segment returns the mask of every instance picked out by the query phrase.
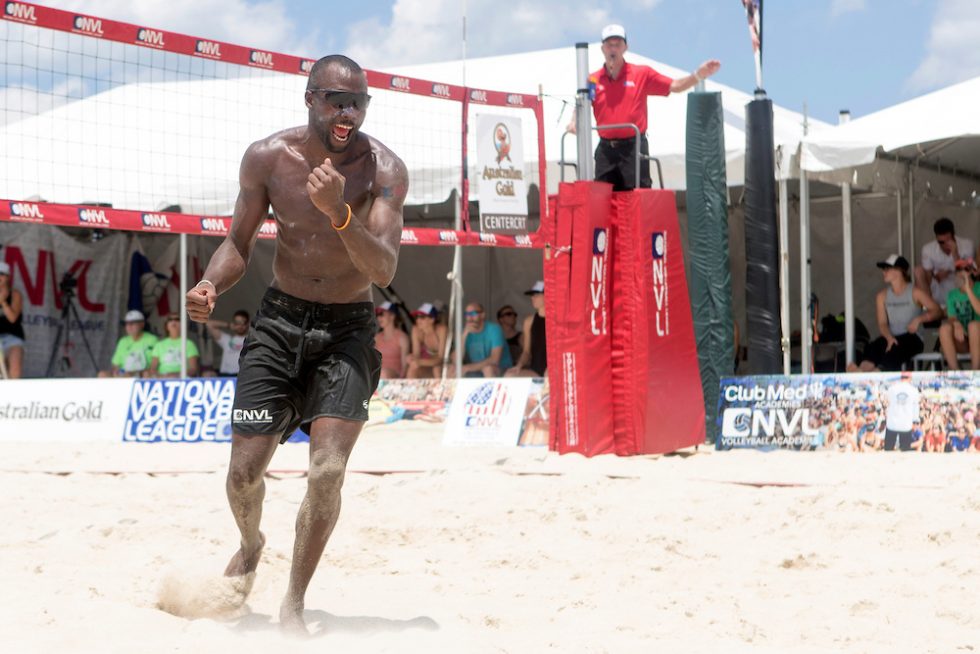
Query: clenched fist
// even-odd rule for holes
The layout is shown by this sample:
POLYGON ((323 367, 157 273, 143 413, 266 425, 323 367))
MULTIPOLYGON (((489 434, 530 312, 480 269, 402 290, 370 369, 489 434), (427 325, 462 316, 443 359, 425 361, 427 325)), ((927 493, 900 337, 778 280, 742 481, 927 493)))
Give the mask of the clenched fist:
POLYGON ((186 306, 188 315, 190 319, 196 322, 205 323, 207 322, 214 308, 217 297, 217 291, 213 284, 209 282, 202 282, 187 292, 186 297, 186 306))
POLYGON ((308 177, 307 190, 312 203, 323 213, 329 217, 336 228, 344 224, 347 215, 346 204, 344 200, 345 177, 334 167, 330 159, 326 158, 322 164, 314 168, 308 177))

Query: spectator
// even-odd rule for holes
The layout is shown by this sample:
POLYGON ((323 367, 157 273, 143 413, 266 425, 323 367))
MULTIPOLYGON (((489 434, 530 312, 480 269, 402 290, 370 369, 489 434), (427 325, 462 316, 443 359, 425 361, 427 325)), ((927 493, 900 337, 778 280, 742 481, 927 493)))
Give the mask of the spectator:
POLYGON ((510 305, 504 305, 498 309, 496 316, 505 338, 509 352, 513 361, 519 360, 522 350, 522 333, 516 328, 518 315, 514 308, 510 305))
POLYGON ((924 323, 941 318, 942 311, 927 291, 911 285, 908 260, 894 253, 884 261, 875 264, 882 270, 883 280, 889 285, 876 295, 876 311, 880 337, 870 343, 865 350, 860 364, 849 363, 848 372, 885 370, 898 371, 915 356, 923 351, 923 343, 917 332, 924 323))
MULTIPOLYGON (((589 85, 594 94, 592 105, 597 126, 630 123, 638 126, 640 137, 639 150, 642 155, 650 155, 646 134, 648 114, 647 109, 647 97, 653 95, 665 96, 685 91, 717 72, 721 64, 716 60, 707 60, 688 75, 673 79, 643 65, 628 64, 623 57, 628 48, 625 29, 622 25, 610 24, 602 30, 602 51, 605 66, 589 76, 589 85)), ((630 190, 635 187, 636 147, 636 132, 629 127, 599 130, 600 140, 595 152, 595 180, 613 183, 615 191, 630 190)), ((640 188, 650 188, 651 182, 648 159, 640 159, 640 188)), ((567 129, 575 132, 575 115, 567 129)))
POLYGON ((23 319, 23 297, 21 293, 11 287, 11 270, 9 264, 5 262, 0 262, 0 347, 7 370, 7 374, 10 379, 19 379, 22 375, 25 335, 22 323, 23 319))
POLYGON ((952 221, 946 217, 940 217, 934 224, 935 240, 926 243, 921 250, 921 264, 915 268, 916 286, 930 293, 938 304, 946 306, 948 292, 957 287, 955 278, 955 266, 957 259, 974 259, 974 244, 970 239, 955 235, 955 229, 952 221))
POLYGON ((911 382, 911 372, 903 372, 898 381, 890 385, 886 392, 887 403, 884 447, 886 451, 894 450, 897 443, 901 451, 912 451, 913 433, 913 428, 915 424, 920 422, 920 391, 911 382))
POLYGON ((466 326, 463 332, 464 356, 461 374, 465 377, 499 377, 502 371, 512 367, 513 363, 501 327, 495 323, 485 321, 485 312, 482 304, 472 302, 467 305, 465 312, 466 326))
POLYGON ((436 323, 437 312, 432 303, 424 303, 410 315, 416 320, 411 333, 411 340, 412 350, 408 357, 407 377, 412 378, 437 378, 441 376, 443 359, 447 336, 447 329, 446 325, 436 323))
POLYGON ((980 283, 974 279, 975 266, 973 260, 961 260, 957 265, 956 277, 957 287, 952 289, 947 296, 947 308, 948 320, 940 326, 939 337, 942 352, 950 370, 959 370, 958 354, 969 352, 971 361, 971 368, 975 370, 980 368, 980 296, 980 283))
POLYGON ((207 326, 209 332, 222 351, 222 357, 218 372, 220 377, 237 377, 239 370, 239 360, 250 326, 250 314, 244 310, 237 310, 233 315, 231 323, 208 319, 207 326), (222 331, 225 329, 231 332, 222 331))
MULTIPOLYGON (((150 353, 151 359, 149 376, 157 378, 176 378, 180 376, 181 370, 181 354, 182 350, 181 323, 180 315, 175 313, 167 316, 164 324, 166 337, 156 343, 150 353)), ((199 352, 197 346, 192 340, 188 339, 186 343, 187 375, 191 377, 197 376, 199 372, 199 352)))
POLYGON ((517 376, 544 377, 547 369, 544 285, 544 281, 538 281, 524 294, 529 296, 535 312, 525 319, 523 325, 523 343, 522 352, 516 364, 505 373, 509 377, 517 376))
POLYGON ((396 307, 390 302, 386 301, 377 306, 375 310, 380 329, 375 338, 375 347, 381 354, 382 364, 381 379, 404 378, 407 370, 410 347, 409 336, 402 330, 396 307))
POLYGON ((142 312, 138 310, 131 310, 125 314, 124 320, 126 335, 119 339, 111 361, 112 365, 111 371, 101 371, 98 377, 141 377, 149 370, 151 353, 158 340, 155 335, 145 332, 145 318, 142 312))

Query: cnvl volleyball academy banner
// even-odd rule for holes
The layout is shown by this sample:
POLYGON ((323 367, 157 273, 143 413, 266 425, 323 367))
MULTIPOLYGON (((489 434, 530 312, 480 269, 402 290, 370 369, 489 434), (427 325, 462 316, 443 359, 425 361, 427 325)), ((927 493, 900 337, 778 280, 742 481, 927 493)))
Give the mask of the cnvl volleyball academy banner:
POLYGON ((900 450, 924 452, 980 452, 980 389, 975 372, 952 373, 920 372, 785 376, 755 376, 728 378, 721 380, 716 445, 718 449, 744 448, 852 451, 900 450))

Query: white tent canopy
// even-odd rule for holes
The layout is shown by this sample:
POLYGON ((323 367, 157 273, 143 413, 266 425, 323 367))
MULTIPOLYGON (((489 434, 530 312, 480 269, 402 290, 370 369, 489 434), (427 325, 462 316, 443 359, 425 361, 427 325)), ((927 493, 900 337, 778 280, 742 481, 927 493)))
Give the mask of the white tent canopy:
POLYGON ((807 171, 822 172, 854 167, 874 162, 879 148, 888 155, 928 164, 932 167, 954 173, 960 171, 980 176, 980 148, 974 137, 980 137, 980 112, 976 109, 980 99, 980 76, 893 106, 807 137, 801 143, 801 167, 807 171))
MULTIPOLYGON (((302 93, 306 80, 300 76, 253 73, 248 78, 169 80, 123 84, 0 127, 0 139, 5 145, 5 156, 0 162, 0 196, 16 199, 40 198, 57 202, 106 202, 118 208, 156 209, 179 204, 186 213, 229 214, 235 204, 238 164, 248 144, 283 128, 307 122, 302 93)), ((458 104, 374 88, 375 97, 363 129, 391 147, 405 160, 411 174, 409 204, 431 204, 445 201, 460 186, 461 118, 458 104)), ((465 61, 465 84, 471 87, 535 94, 544 90, 544 124, 549 192, 556 192, 559 175, 557 164, 577 85, 575 48, 571 47, 465 61)), ((665 185, 673 189, 685 189, 686 94, 649 99, 651 153, 662 161, 665 185)), ((744 108, 753 96, 709 80, 706 90, 722 92, 729 185, 741 185, 744 175, 744 108)), ((464 80, 464 61, 453 61, 390 69, 391 73, 460 85, 464 80)), ((775 143, 799 140, 803 118, 800 114, 774 106, 775 143)), ((536 127, 529 111, 523 109, 526 178, 537 184, 536 127)), ((669 76, 680 77, 688 72, 629 52, 627 61, 649 65, 669 76)), ((471 121, 476 113, 515 113, 513 108, 472 106, 471 121)), ((603 65, 598 43, 589 47, 590 69, 603 65)), ((475 130, 470 129, 470 179, 475 179, 475 130)), ((568 138, 566 160, 576 159, 574 138, 568 138)), ((812 120, 816 128, 827 126, 812 120)))

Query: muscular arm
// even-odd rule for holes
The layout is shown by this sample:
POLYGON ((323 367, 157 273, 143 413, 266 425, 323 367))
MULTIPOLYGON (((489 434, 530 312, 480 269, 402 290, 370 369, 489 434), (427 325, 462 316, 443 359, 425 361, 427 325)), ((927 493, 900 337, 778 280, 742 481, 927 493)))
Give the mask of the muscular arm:
POLYGON ((252 143, 243 157, 240 169, 240 189, 228 235, 212 256, 202 280, 186 294, 187 312, 189 317, 196 322, 206 323, 214 306, 217 296, 234 285, 244 275, 260 226, 268 214, 269 202, 266 183, 271 162, 275 154, 266 141, 252 143))
POLYGON ((253 249, 259 229, 268 215, 269 203, 266 182, 273 152, 266 142, 261 141, 252 144, 243 157, 240 168, 240 189, 228 235, 213 255, 203 277, 214 284, 218 295, 232 287, 244 274, 253 249))
MULTIPOLYGON (((354 266, 378 286, 386 288, 394 277, 403 223, 403 206, 408 188, 408 176, 406 167, 400 159, 388 151, 379 151, 372 205, 366 216, 351 215, 346 227, 337 230, 354 266)), ((345 180, 328 159, 311 173, 307 188, 314 205, 330 218, 335 228, 341 228, 347 220, 347 208, 343 196, 345 180)))

